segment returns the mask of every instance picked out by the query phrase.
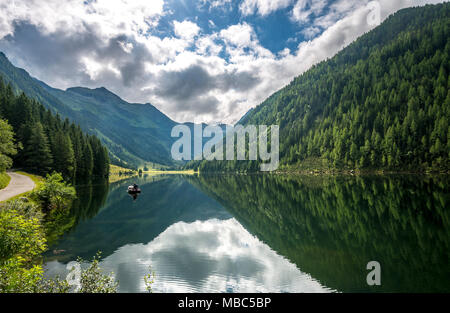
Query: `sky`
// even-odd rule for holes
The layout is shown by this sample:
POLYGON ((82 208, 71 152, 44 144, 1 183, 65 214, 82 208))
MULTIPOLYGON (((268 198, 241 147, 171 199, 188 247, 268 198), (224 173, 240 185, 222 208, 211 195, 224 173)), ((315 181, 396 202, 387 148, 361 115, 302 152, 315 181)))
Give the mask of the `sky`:
POLYGON ((130 102, 150 103, 177 122, 235 123, 251 108, 256 106, 313 65, 332 56, 363 34, 375 27, 391 14, 402 8, 445 1, 432 0, 162 0, 0 0, 0 51, 4 52, 13 64, 26 70, 33 76, 56 88, 64 89, 76 86, 93 88, 104 87, 130 102))

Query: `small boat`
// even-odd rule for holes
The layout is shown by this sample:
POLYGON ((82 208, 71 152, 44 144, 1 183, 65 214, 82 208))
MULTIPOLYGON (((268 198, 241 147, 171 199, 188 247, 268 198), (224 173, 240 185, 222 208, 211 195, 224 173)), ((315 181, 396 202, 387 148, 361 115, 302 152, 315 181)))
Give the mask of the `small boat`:
POLYGON ((141 189, 140 188, 136 186, 131 185, 129 186, 128 187, 128 193, 132 194, 137 193, 141 193, 141 189))

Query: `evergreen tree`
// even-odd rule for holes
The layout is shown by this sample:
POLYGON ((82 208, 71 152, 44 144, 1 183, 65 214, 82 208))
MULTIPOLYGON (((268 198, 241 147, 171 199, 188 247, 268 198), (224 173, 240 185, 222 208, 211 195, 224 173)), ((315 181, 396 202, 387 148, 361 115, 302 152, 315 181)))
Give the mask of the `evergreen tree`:
POLYGON ((12 163, 11 156, 16 154, 17 152, 13 137, 14 135, 12 128, 5 120, 0 120, 0 173, 11 167, 12 163))
POLYGON ((59 131, 52 137, 52 144, 53 166, 53 170, 54 170, 62 174, 64 178, 68 179, 72 179, 74 175, 75 158, 72 143, 70 137, 62 132, 63 131, 59 131))
POLYGON ((25 166, 33 171, 37 173, 44 174, 48 173, 51 169, 52 164, 53 160, 47 137, 40 123, 37 123, 33 126, 31 136, 25 144, 23 153, 25 158, 25 166))

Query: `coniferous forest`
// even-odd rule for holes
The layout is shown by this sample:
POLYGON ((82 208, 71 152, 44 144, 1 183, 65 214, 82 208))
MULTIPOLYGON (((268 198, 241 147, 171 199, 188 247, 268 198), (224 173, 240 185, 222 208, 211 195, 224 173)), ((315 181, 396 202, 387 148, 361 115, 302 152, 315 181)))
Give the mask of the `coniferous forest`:
POLYGON ((14 168, 22 168, 32 172, 43 175, 55 171, 61 173, 66 180, 75 181, 97 176, 103 177, 109 174, 109 159, 108 152, 97 137, 83 133, 80 127, 67 119, 62 120, 58 114, 54 114, 37 101, 28 97, 23 93, 16 95, 10 85, 5 85, 0 79, 0 119, 6 120, 12 127, 17 147, 17 154, 12 156, 14 168))
MULTIPOLYGON (((430 170, 449 171, 450 109, 450 3, 437 5, 403 10, 393 15, 380 26, 357 40, 334 57, 313 67, 251 111, 240 123, 244 125, 280 125, 280 168, 377 169, 426 171, 430 170)), ((259 171, 257 162, 217 162, 190 163, 204 171, 259 171)))

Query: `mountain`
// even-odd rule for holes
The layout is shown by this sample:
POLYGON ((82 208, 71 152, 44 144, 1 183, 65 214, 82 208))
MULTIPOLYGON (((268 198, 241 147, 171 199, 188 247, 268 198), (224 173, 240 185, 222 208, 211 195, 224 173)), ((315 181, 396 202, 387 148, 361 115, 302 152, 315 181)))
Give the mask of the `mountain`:
POLYGON ((251 108, 250 110, 245 113, 235 125, 240 125, 244 124, 246 120, 250 115, 253 112, 254 108, 251 108))
MULTIPOLYGON (((165 165, 174 165, 170 152, 171 146, 174 140, 170 135, 172 127, 178 124, 150 104, 128 103, 113 93, 104 88, 93 89, 78 87, 62 90, 54 88, 32 77, 24 70, 13 66, 4 54, 0 52, 0 75, 5 83, 10 83, 16 92, 22 91, 28 96, 37 100, 54 112, 77 123, 86 131, 99 137, 106 146, 110 152, 112 163, 126 163, 125 165, 137 166, 149 162, 165 165)), ((193 123, 187 125, 192 128, 193 123)))
MULTIPOLYGON (((280 126, 280 169, 285 170, 334 169, 381 169, 425 171, 429 170, 446 171, 450 169, 449 129, 450 113, 450 3, 403 9, 391 16, 378 27, 359 38, 332 58, 314 66, 247 114, 242 121, 244 125, 271 125, 276 124, 280 126)), ((189 164, 204 171, 229 170, 230 163, 217 161, 189 164)), ((250 171, 260 169, 252 162, 238 162, 233 170, 250 171)))

